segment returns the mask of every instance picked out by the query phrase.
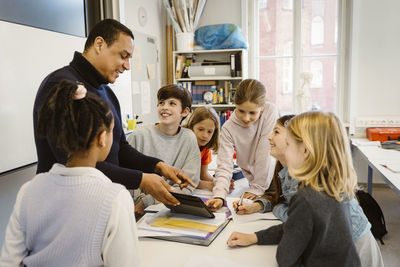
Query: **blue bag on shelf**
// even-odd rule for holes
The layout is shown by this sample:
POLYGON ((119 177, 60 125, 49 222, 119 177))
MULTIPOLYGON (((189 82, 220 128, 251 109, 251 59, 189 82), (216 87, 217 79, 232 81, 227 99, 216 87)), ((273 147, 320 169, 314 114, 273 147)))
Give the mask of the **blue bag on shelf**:
POLYGON ((234 24, 218 24, 216 25, 209 25, 201 27, 195 31, 195 39, 196 43, 200 45, 205 49, 209 50, 214 49, 237 49, 241 48, 248 49, 247 43, 238 26, 234 24))

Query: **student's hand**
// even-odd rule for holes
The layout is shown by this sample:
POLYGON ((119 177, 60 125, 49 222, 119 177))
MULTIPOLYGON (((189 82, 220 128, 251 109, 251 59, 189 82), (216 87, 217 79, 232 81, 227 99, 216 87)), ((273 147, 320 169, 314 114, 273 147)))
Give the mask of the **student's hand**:
POLYGON ((232 192, 235 188, 234 180, 232 179, 231 178, 230 183, 229 192, 232 192))
POLYGON ((182 171, 172 166, 168 165, 161 161, 156 164, 155 171, 157 174, 161 175, 179 185, 181 189, 190 185, 194 187, 196 187, 196 186, 190 178, 182 171))
POLYGON ((168 192, 173 190, 173 189, 166 181, 156 174, 153 174, 143 173, 142 177, 142 181, 140 185, 140 187, 148 193, 152 195, 155 199, 165 204, 174 205, 179 205, 179 201, 168 192))
POLYGON ((244 198, 252 200, 255 200, 259 198, 259 196, 255 194, 249 192, 245 192, 244 194, 244 198))
POLYGON ((256 234, 248 234, 237 232, 233 232, 229 238, 228 237, 227 243, 229 247, 248 246, 257 243, 258 240, 256 234))
POLYGON ((217 198, 214 198, 207 200, 205 204, 206 204, 209 209, 213 212, 214 212, 219 209, 223 206, 223 201, 221 199, 217 198))
POLYGON ((247 204, 244 203, 238 207, 238 205, 239 201, 235 201, 234 203, 233 201, 233 209, 238 211, 236 213, 239 215, 247 214, 251 214, 257 212, 263 208, 262 205, 262 203, 258 202, 247 204))
POLYGON ((214 184, 212 181, 208 181, 200 180, 198 185, 197 188, 200 189, 205 189, 211 191, 213 190, 214 184))
POLYGON ((144 211, 145 207, 143 202, 141 199, 135 204, 134 208, 135 216, 140 216, 144 215, 144 211))

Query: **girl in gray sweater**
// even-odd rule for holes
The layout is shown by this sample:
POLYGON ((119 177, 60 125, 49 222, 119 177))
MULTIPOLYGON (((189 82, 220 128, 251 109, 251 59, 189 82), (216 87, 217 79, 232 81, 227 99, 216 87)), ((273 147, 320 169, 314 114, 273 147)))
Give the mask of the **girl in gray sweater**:
POLYGON ((288 126, 287 147, 285 155, 290 175, 301 181, 297 194, 293 196, 290 202, 288 212, 288 220, 284 223, 252 234, 232 233, 228 240, 228 245, 232 247, 241 246, 247 246, 255 243, 260 244, 278 244, 276 257, 279 266, 362 266, 352 239, 351 230, 349 199, 353 198, 357 180, 352 164, 348 141, 342 125, 339 120, 333 113, 313 112, 307 112, 297 116, 290 121, 288 126))

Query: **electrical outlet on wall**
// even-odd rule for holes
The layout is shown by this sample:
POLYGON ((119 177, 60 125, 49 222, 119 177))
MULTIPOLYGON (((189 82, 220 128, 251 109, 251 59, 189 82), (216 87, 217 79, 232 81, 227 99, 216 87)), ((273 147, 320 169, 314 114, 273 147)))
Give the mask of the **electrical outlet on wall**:
POLYGON ((400 127, 400 116, 384 116, 380 117, 362 117, 356 118, 356 127, 400 127))
POLYGON ((366 137, 366 128, 371 127, 400 127, 400 116, 363 116, 365 117, 361 117, 355 118, 354 123, 351 123, 349 128, 349 132, 351 136, 355 137, 360 138, 366 137))

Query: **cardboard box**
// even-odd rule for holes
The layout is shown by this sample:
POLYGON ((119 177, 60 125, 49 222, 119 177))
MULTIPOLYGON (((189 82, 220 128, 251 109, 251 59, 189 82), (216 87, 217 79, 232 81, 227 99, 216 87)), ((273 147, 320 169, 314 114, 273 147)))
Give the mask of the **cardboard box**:
POLYGON ((367 138, 371 141, 377 141, 384 142, 390 140, 398 140, 400 137, 400 127, 380 127, 378 128, 367 128, 366 131, 367 138))

